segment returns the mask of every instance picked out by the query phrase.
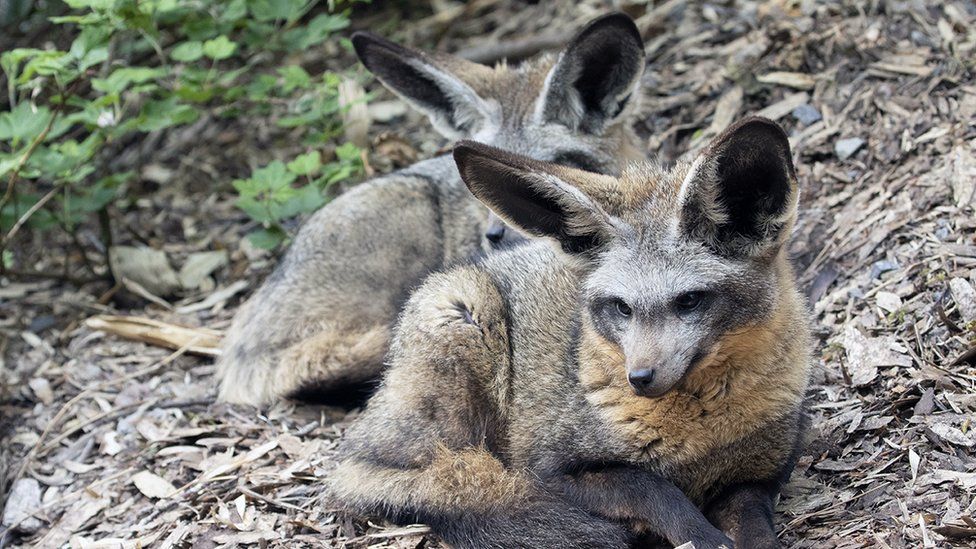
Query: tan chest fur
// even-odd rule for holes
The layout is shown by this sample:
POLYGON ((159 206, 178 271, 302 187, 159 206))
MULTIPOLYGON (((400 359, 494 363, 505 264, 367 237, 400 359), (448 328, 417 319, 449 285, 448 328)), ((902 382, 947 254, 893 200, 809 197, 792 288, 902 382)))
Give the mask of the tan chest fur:
POLYGON ((678 466, 695 462, 714 450, 740 440, 769 422, 794 409, 804 396, 809 372, 805 331, 784 330, 784 323, 791 322, 790 314, 776 314, 766 323, 740 330, 723 338, 677 389, 659 398, 651 399, 635 395, 627 383, 623 356, 617 346, 603 339, 594 332, 585 330, 580 351, 580 378, 589 402, 598 408, 631 450, 634 461, 654 460, 666 466, 678 466), (783 344, 787 334, 799 336, 795 342, 783 344))

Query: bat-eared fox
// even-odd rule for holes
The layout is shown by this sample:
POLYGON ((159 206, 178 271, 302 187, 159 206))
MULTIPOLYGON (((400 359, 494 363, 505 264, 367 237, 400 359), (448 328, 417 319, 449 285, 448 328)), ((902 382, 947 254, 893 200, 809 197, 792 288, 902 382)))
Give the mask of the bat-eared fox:
POLYGON ((470 141, 461 141, 453 151, 461 176, 473 194, 509 225, 537 239, 431 276, 408 300, 391 345, 388 369, 380 387, 342 442, 339 466, 330 479, 332 494, 346 509, 403 523, 426 522, 452 547, 628 547, 637 538, 694 543, 697 548, 779 546, 773 527, 773 501, 793 468, 804 424, 803 403, 811 366, 811 344, 805 307, 784 250, 797 214, 799 190, 786 134, 772 121, 753 117, 731 126, 693 162, 665 169, 649 163, 634 164, 615 177, 542 161, 470 141))
MULTIPOLYGON (((220 400, 261 406, 285 397, 314 398, 376 380, 382 371, 393 325, 408 296, 429 274, 519 239, 519 235, 499 222, 467 191, 449 154, 443 155, 358 185, 314 214, 299 232, 280 265, 237 314, 229 330, 217 366, 220 400)), ((368 33, 356 33, 351 40, 361 61, 386 87, 429 118, 436 129, 449 139, 470 138, 530 157, 615 176, 628 161, 643 158, 630 126, 636 106, 644 64, 643 44, 634 23, 624 14, 611 14, 591 22, 557 55, 548 55, 512 68, 504 64, 491 68, 445 54, 415 51, 368 33)))

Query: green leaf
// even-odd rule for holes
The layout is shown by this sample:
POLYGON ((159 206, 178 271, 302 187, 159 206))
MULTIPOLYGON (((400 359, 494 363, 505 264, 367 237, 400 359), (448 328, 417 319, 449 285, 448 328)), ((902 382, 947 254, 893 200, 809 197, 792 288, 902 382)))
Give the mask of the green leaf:
POLYGON ((297 65, 289 65, 278 69, 279 74, 283 80, 281 87, 283 92, 287 94, 297 89, 306 89, 311 86, 312 80, 309 74, 301 67, 297 65))
MULTIPOLYGON (((29 209, 41 199, 39 195, 28 193, 19 193, 0 210, 0 229, 4 232, 8 231, 29 209)), ((56 220, 47 210, 42 208, 33 214, 29 219, 27 224, 32 228, 37 229, 45 229, 50 227, 56 225, 56 220)))
POLYGON ((310 213, 315 211, 325 204, 326 199, 316 185, 307 185, 293 192, 291 197, 281 203, 278 207, 273 209, 279 219, 284 219, 293 217, 300 214, 310 213))
POLYGON ((18 78, 18 83, 24 84, 36 75, 46 76, 59 75, 68 75, 72 59, 70 55, 64 52, 51 50, 41 52, 27 61, 21 73, 18 78))
POLYGON ((304 10, 303 7, 304 2, 300 2, 293 0, 249 0, 248 5, 251 13, 256 20, 263 22, 281 20, 289 21, 300 16, 304 10))
POLYGON ((14 147, 34 140, 46 127, 52 115, 51 111, 46 106, 34 107, 29 103, 25 101, 20 103, 12 110, 8 112, 0 113, 0 141, 10 141, 14 147))
POLYGON ((112 9, 115 4, 115 0, 65 0, 65 3, 70 7, 74 9, 106 10, 112 9))
POLYGON ((351 143, 346 143, 336 148, 336 155, 339 160, 345 162, 361 162, 361 151, 358 147, 351 143))
POLYGON ((252 174, 251 179, 257 183, 262 189, 276 191, 288 188, 295 179, 296 175, 288 171, 285 164, 276 160, 264 167, 256 170, 252 174))
POLYGON ((270 92, 274 89, 277 84, 277 79, 270 75, 263 74, 254 79, 247 87, 247 94, 250 99, 256 101, 262 101, 266 99, 270 96, 270 92))
POLYGON ((234 23, 247 17, 247 4, 246 0, 233 0, 226 3, 223 10, 218 17, 220 21, 234 23))
POLYGON ((100 210, 115 200, 118 196, 121 185, 132 177, 132 172, 125 172, 104 177, 90 186, 77 191, 71 191, 57 200, 58 206, 57 211, 65 225, 72 227, 81 222, 89 215, 100 210))
POLYGON ((248 234, 247 237, 251 244, 258 248, 270 250, 275 248, 284 242, 287 237, 287 233, 279 227, 274 227, 258 229, 248 234))
POLYGON ((199 115, 199 110, 189 105, 179 103, 178 97, 173 96, 166 99, 147 102, 143 107, 137 129, 146 132, 156 131, 176 125, 186 124, 195 121, 199 115))
POLYGON ((15 156, 8 157, 0 157, 0 178, 4 177, 17 166, 19 162, 19 158, 15 156))
POLYGON ((229 40, 226 35, 222 35, 203 43, 203 51, 205 55, 215 60, 221 60, 226 59, 232 56, 236 50, 237 44, 229 40))
POLYGON ((92 79, 92 86, 93 88, 104 93, 110 93, 119 94, 133 84, 140 84, 161 78, 167 74, 167 70, 160 68, 136 67, 125 67, 114 70, 110 76, 104 79, 92 79))
POLYGON ((298 156, 286 165, 288 170, 298 175, 311 175, 319 171, 321 164, 321 157, 319 151, 312 151, 298 156))
POLYGON ((173 60, 181 62, 193 62, 204 56, 204 44, 199 41, 188 41, 180 44, 171 51, 170 56, 173 60))
POLYGON ((44 53, 44 50, 28 48, 17 48, 3 53, 0 57, 0 66, 6 75, 9 81, 13 81, 17 79, 17 69, 21 63, 37 55, 44 53))
POLYGON ((304 50, 319 44, 328 38, 334 33, 349 26, 349 19, 343 15, 337 14, 320 14, 312 19, 306 26, 288 30, 284 34, 282 39, 286 48, 292 51, 304 50))

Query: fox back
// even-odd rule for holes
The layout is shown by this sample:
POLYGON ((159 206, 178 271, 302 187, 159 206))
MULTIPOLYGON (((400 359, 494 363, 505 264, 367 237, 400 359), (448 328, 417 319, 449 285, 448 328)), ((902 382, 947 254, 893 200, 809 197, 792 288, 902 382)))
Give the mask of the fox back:
MULTIPOLYGON (((451 543, 480 547, 480 534, 442 515, 432 500, 453 494, 461 510, 504 524, 486 537, 520 531, 518 522, 535 520, 535 503, 554 493, 561 496, 566 518, 581 510, 605 518, 609 523, 587 523, 587 534, 555 535, 538 546, 612 546, 620 523, 632 534, 650 532, 677 544, 693 540, 698 547, 720 547, 730 535, 741 546, 775 546, 771 502, 792 469, 803 425, 802 405, 810 371, 810 344, 805 309, 783 249, 796 215, 798 189, 785 133, 771 121, 750 118, 727 130, 695 163, 666 170, 651 164, 634 165, 617 178, 534 160, 465 141, 454 150, 461 174, 472 193, 508 223, 539 240, 431 278, 408 302, 391 355, 392 370, 346 443, 346 462, 336 475, 337 496, 353 508, 365 512, 407 511, 395 501, 411 501, 407 517, 436 524, 451 543), (499 487, 496 502, 467 501, 467 486, 440 469, 444 460, 466 463, 474 449, 494 456, 503 472, 471 464, 470 481, 499 487), (381 466, 415 470, 424 483, 397 485, 381 466), (369 498, 360 483, 369 470, 369 498), (511 507, 524 509, 524 514, 499 511, 511 507), (413 456, 406 465, 395 454, 413 456), (460 453, 445 459, 446 448, 460 453)), ((514 533, 507 543, 521 543, 514 533)))
MULTIPOLYGON (((381 371, 393 322, 410 292, 432 271, 523 239, 476 201, 464 187, 451 156, 445 154, 359 185, 321 209, 305 223, 279 267, 234 318, 217 365, 221 400, 259 405, 285 397, 327 398, 330 393, 375 380, 381 371)), ((627 161, 641 157, 630 125, 644 63, 642 42, 632 20, 616 13, 596 20, 581 31, 560 54, 544 56, 516 67, 479 65, 442 53, 427 53, 403 47, 366 32, 353 35, 353 44, 361 61, 386 87, 429 118, 436 129, 449 139, 468 137, 536 158, 602 173, 617 174, 627 161)))

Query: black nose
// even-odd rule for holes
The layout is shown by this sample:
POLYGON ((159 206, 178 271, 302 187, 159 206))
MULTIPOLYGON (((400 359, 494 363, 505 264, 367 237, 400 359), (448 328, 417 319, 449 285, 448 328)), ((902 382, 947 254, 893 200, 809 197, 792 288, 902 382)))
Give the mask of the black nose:
POLYGON ((505 232, 505 226, 501 226, 497 227, 491 227, 486 231, 485 236, 491 243, 495 244, 499 243, 503 239, 505 232))
POLYGON ((652 383, 655 376, 655 371, 652 369, 642 369, 628 373, 628 381, 633 388, 638 391, 645 391, 652 383))

